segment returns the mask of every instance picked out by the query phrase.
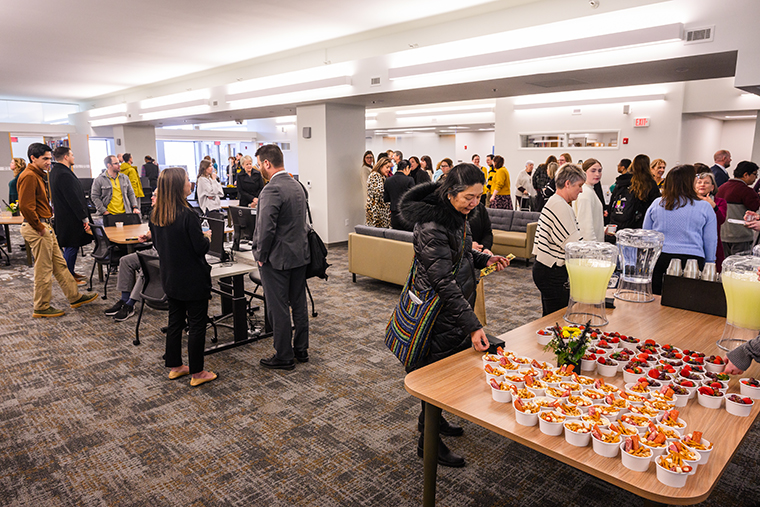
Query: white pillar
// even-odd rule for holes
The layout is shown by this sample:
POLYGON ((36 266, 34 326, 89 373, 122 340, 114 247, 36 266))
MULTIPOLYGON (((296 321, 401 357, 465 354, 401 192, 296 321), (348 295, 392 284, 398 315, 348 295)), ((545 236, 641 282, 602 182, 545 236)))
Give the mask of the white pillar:
POLYGON ((117 153, 130 153, 133 158, 133 164, 139 168, 143 163, 144 157, 148 155, 156 159, 156 141, 155 128, 151 126, 138 127, 123 125, 113 126, 113 136, 117 153))
MULTIPOLYGON (((10 132, 0 132, 0 198, 7 201, 8 197, 8 184, 13 177, 13 174, 10 169, 10 161, 13 156, 11 142, 11 136, 10 132)), ((4 210, 5 206, 0 204, 0 209, 4 210)), ((26 161, 26 156, 23 157, 26 161)))
POLYGON ((310 205, 315 228, 326 244, 347 241, 348 235, 356 224, 363 224, 365 219, 363 196, 360 173, 361 158, 365 150, 365 110, 363 106, 332 104, 320 104, 297 107, 298 163, 299 180, 309 189, 310 205), (304 138, 304 128, 310 129, 310 138, 304 138))
POLYGON ((753 143, 751 156, 751 160, 756 163, 760 163, 760 111, 757 111, 757 115, 755 127, 753 143))

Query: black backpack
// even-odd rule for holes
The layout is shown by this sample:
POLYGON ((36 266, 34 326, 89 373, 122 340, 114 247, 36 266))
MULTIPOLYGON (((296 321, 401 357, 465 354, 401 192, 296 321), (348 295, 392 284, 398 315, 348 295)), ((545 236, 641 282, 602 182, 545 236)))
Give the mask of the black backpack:
POLYGON ((326 271, 330 265, 327 261, 327 248, 315 230, 313 229, 312 218, 308 201, 308 193, 302 183, 299 181, 304 191, 306 198, 306 203, 309 220, 309 231, 307 235, 310 253, 310 261, 306 268, 306 278, 318 277, 327 280, 328 278, 326 271))
POLYGON ((641 201, 632 194, 630 187, 626 185, 619 189, 617 187, 611 198, 609 208, 610 224, 618 225, 618 229, 633 228, 639 228, 643 222, 644 212, 641 205, 641 201))

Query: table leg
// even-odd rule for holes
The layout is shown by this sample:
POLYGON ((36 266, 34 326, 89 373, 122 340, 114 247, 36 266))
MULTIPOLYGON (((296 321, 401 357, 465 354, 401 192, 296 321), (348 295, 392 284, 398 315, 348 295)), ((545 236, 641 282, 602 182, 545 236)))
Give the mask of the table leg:
POLYGON ((244 280, 243 275, 237 275, 232 278, 233 286, 232 305, 234 342, 247 340, 248 336, 248 327, 246 311, 247 302, 244 290, 244 280))
POLYGON ((9 226, 8 224, 4 224, 4 230, 6 238, 6 244, 8 251, 8 253, 12 253, 12 249, 9 230, 9 226))
POLYGON ((435 502, 437 469, 439 421, 441 414, 441 408, 426 402, 425 407, 424 448, 424 458, 423 507, 435 507, 435 502))

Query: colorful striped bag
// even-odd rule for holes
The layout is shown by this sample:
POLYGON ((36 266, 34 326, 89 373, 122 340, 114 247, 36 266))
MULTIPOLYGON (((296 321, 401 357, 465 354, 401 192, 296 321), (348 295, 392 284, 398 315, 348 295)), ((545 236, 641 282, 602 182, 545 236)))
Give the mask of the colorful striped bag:
MULTIPOLYGON (((401 362, 406 367, 412 366, 427 355, 429 350, 429 336, 438 315, 442 307, 442 303, 438 295, 432 288, 420 293, 415 288, 414 279, 417 272, 417 260, 415 256, 409 274, 402 290, 400 301, 394 310, 386 327, 385 338, 385 344, 401 362)), ((465 236, 463 236, 462 247, 462 254, 457 261, 453 270, 454 277, 460 266, 463 254, 465 236)))

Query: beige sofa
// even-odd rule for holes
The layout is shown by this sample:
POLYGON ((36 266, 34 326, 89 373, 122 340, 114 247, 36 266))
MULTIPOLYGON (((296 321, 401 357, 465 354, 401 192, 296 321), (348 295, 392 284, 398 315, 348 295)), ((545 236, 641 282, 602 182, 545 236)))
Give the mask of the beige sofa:
POLYGON ((491 222, 494 239, 492 250, 494 254, 503 255, 512 254, 516 257, 523 258, 529 262, 532 256, 537 223, 540 213, 536 212, 517 211, 489 208, 488 211, 491 222))
MULTIPOLYGON (((357 225, 354 233, 350 233, 348 242, 349 250, 349 271, 356 283, 356 275, 362 275, 403 286, 406 281, 414 256, 412 240, 414 234, 410 232, 357 225)), ((475 305, 475 312, 482 324, 486 326, 486 318, 484 296, 484 285, 481 281, 477 287, 477 295, 475 305)))

